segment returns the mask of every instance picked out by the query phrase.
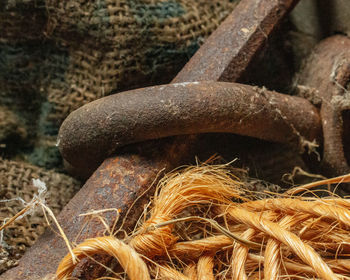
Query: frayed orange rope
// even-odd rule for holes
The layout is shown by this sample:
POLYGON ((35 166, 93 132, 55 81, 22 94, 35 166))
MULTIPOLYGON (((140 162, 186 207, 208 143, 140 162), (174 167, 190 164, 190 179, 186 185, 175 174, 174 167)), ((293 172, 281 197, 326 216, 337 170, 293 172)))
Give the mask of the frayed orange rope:
POLYGON ((173 174, 162 180, 159 185, 160 190, 159 194, 155 196, 150 218, 143 224, 139 230, 137 235, 130 241, 130 245, 139 252, 150 257, 162 255, 170 246, 176 243, 177 239, 172 233, 173 228, 172 224, 155 229, 153 232, 149 233, 149 228, 153 225, 160 224, 171 220, 185 209, 194 206, 213 203, 229 203, 231 198, 241 198, 239 188, 240 183, 232 178, 227 171, 218 166, 216 167, 204 169, 199 167, 189 168, 185 174, 173 174))
MULTIPOLYGON (((116 258, 130 278, 131 280, 144 279, 151 279, 149 273, 148 269, 145 263, 141 258, 140 255, 129 246, 116 238, 112 236, 106 236, 87 240, 80 244, 76 248, 72 249, 74 254, 79 260, 86 257, 86 255, 103 254, 107 254, 112 256, 116 258)), ((69 277, 73 271, 76 265, 73 261, 71 255, 67 255, 61 262, 57 270, 57 279, 69 279, 69 277)))
MULTIPOLYGON (((249 250, 249 248, 238 243, 236 243, 233 252, 231 260, 232 266, 232 279, 239 279, 246 280, 247 278, 246 272, 245 269, 245 265, 249 250)), ((242 238, 244 238, 248 240, 251 240, 256 233, 254 229, 250 228, 249 228, 242 234, 242 238)))
MULTIPOLYGON (((161 266, 157 266, 156 272, 154 276, 155 279, 170 280, 192 280, 184 274, 173 268, 168 265, 159 265, 161 266)), ((141 279, 143 278, 138 278, 141 279)))
POLYGON ((282 198, 280 199, 276 198, 274 199, 269 199, 250 202, 242 204, 242 207, 246 207, 253 211, 272 210, 276 211, 277 210, 292 213, 308 213, 315 216, 319 217, 328 218, 336 221, 340 221, 346 225, 350 226, 350 210, 338 205, 334 203, 333 199, 322 199, 307 201, 301 199, 295 198, 282 198))
POLYGON ((255 213, 249 211, 245 209, 240 208, 236 206, 232 206, 226 210, 230 217, 236 221, 246 224, 246 225, 264 233, 273 238, 288 246, 298 257, 313 268, 318 276, 324 279, 330 280, 334 280, 339 279, 332 271, 322 259, 314 250, 313 248, 306 244, 297 236, 293 233, 289 231, 284 229, 275 223, 265 219, 261 219, 259 215, 255 213))
POLYGON ((205 238, 198 240, 179 242, 175 243, 171 248, 169 248, 168 252, 171 257, 177 257, 190 260, 194 259, 198 259, 201 255, 206 254, 214 254, 222 248, 228 246, 232 245, 232 239, 224 235, 218 235, 211 237, 205 238))
POLYGON ((196 280, 198 279, 197 274, 197 268, 196 264, 192 263, 191 263, 189 264, 188 264, 186 268, 184 270, 184 275, 186 276, 191 280, 196 280))
MULTIPOLYGON (((130 279, 174 279, 178 280, 225 279, 306 279, 318 277, 327 280, 350 279, 350 200, 333 197, 322 198, 312 197, 291 197, 279 196, 275 198, 252 200, 246 198, 243 194, 251 194, 226 166, 212 166, 207 165, 188 168, 180 172, 169 175, 160 182, 147 220, 131 235, 123 242, 109 236, 90 239, 77 246, 73 251, 79 260, 94 254, 108 254, 116 257, 130 279)), ((57 279, 68 279, 75 267, 69 253, 62 261, 57 270, 57 279)), ((348 175, 314 183, 296 188, 288 193, 298 192, 320 184, 337 183, 350 180, 348 175)))
POLYGON ((207 280, 215 280, 215 278, 213 274, 214 262, 213 256, 208 255, 204 255, 200 257, 197 264, 197 277, 198 279, 207 280))
MULTIPOLYGON (((264 263, 264 275, 265 279, 277 280, 280 279, 281 261, 280 246, 281 244, 279 240, 272 238, 270 238, 267 243, 264 256, 266 261, 264 263)), ((309 216, 307 215, 298 215, 297 217, 291 216, 286 216, 279 222, 279 226, 283 228, 288 229, 297 223, 299 223, 304 220, 309 216)))
POLYGON ((315 182, 310 183, 302 186, 293 188, 285 192, 286 195, 295 195, 303 191, 305 191, 318 186, 325 185, 343 183, 349 183, 350 181, 350 174, 345 174, 347 175, 344 175, 333 178, 322 180, 315 182))

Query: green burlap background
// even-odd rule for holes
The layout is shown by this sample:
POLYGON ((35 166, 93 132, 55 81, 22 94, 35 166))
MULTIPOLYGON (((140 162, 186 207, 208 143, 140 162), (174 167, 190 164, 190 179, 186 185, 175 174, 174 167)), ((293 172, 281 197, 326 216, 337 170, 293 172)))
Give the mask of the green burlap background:
MULTIPOLYGON (((183 66, 208 36, 234 8, 238 1, 220 0, 133 0, 127 1, 111 0, 4 0, 0 2, 0 183, 1 191, 0 199, 19 197, 30 200, 35 190, 31 185, 31 178, 40 178, 48 185, 50 196, 49 205, 57 214, 78 189, 79 183, 63 173, 62 163, 55 143, 59 126, 70 112, 86 103, 106 95, 123 90, 168 82, 183 66)), ((4 240, 8 246, 2 246, 0 266, 1 273, 15 264, 27 247, 31 245, 44 230, 45 222, 42 213, 38 212, 23 219, 4 231, 4 240)), ((0 203, 0 223, 12 216, 23 207, 18 202, 0 203)))

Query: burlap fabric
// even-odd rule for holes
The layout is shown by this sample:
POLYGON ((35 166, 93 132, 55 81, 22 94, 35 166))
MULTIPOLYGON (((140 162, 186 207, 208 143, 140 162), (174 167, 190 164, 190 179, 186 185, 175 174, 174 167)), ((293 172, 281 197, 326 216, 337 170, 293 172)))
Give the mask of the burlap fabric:
POLYGON ((6 120, 0 123, 0 131, 7 131, 6 134, 0 132, 0 144, 5 144, 8 148, 0 150, 5 157, 20 156, 23 160, 27 160, 34 164, 47 168, 54 168, 60 165, 61 160, 59 156, 59 152, 55 146, 57 132, 60 123, 56 121, 49 115, 52 109, 53 105, 48 102, 47 95, 49 88, 57 87, 57 83, 61 85, 64 78, 64 74, 68 63, 68 54, 64 49, 53 44, 53 42, 44 42, 36 40, 30 40, 25 43, 24 42, 6 43, 0 43, 0 105, 6 120), (8 112, 4 114, 5 110, 16 115, 17 125, 21 126, 20 131, 13 120, 9 126, 8 112), (25 136, 22 134, 23 129, 27 132, 25 136), (17 148, 13 147, 16 141, 17 148))
MULTIPOLYGON (((65 204, 69 201, 80 185, 79 182, 66 175, 51 171, 46 170, 29 164, 16 161, 5 160, 0 158, 0 193, 1 199, 10 199, 19 197, 29 202, 38 191, 32 184, 32 178, 39 179, 46 183, 48 189, 47 204, 52 210, 57 215, 65 204)), ((0 253, 0 273, 15 265, 17 261, 22 255, 28 247, 32 245, 44 230, 46 226, 46 221, 41 209, 37 209, 34 213, 19 220, 4 230, 3 240, 6 244, 1 244, 2 246, 0 253)), ((12 202, 0 203, 0 223, 2 224, 6 218, 12 217, 24 207, 19 201, 10 201, 12 202)))
POLYGON ((0 43, 15 42, 24 42, 42 37, 47 19, 45 8, 45 0, 2 0, 0 3, 0 43))
POLYGON ((0 139, 6 139, 11 138, 14 136, 22 138, 26 138, 27 134, 27 131, 23 124, 16 114, 7 107, 5 106, 0 106, 0 139))
POLYGON ((67 1, 53 0, 47 0, 48 18, 47 34, 52 38, 60 41, 68 46, 70 62, 65 75, 66 88, 62 84, 59 88, 51 89, 48 93, 48 101, 54 105, 53 113, 56 119, 62 119, 71 111, 85 103, 113 92, 133 87, 141 87, 146 85, 167 82, 176 74, 199 47, 204 40, 232 10, 236 3, 235 1, 204 1, 172 0, 168 1, 150 0, 128 1, 113 0, 83 1, 71 0, 67 1))
MULTIPOLYGON (((0 199, 19 197, 30 200, 35 190, 31 185, 31 178, 40 178, 48 185, 50 200, 48 204, 57 214, 78 188, 78 182, 63 173, 60 156, 55 145, 58 129, 62 121, 70 112, 86 103, 106 95, 127 89, 168 82, 183 66, 208 36, 234 8, 238 1, 224 0, 134 0, 130 1, 108 0, 3 0, 0 4, 0 154, 0 199)), ((15 264, 27 247, 31 245, 44 230, 45 224, 42 213, 38 212, 17 222, 4 232, 4 241, 9 245, 0 251, 0 273, 15 264)), ((12 216, 23 207, 19 202, 1 203, 0 222, 12 216)))
MULTIPOLYGON (((211 1, 205 0, 196 1, 178 0, 163 1, 159 0, 120 1, 116 0, 97 0, 91 1, 71 0, 67 1, 53 0, 6 0, 0 7, 0 27, 5 31, 0 33, 0 68, 4 69, 0 74, 0 99, 6 99, 7 103, 17 102, 26 98, 37 105, 31 109, 32 115, 23 117, 36 125, 36 136, 41 137, 55 136, 60 124, 69 113, 86 103, 106 95, 126 89, 167 82, 178 72, 206 38, 235 7, 238 1, 220 0, 211 1)), ((36 147, 32 154, 28 156, 32 163, 51 168, 57 164, 57 158, 52 163, 45 160, 36 161, 42 153, 46 153, 36 147)), ((52 153, 51 146, 44 149, 52 153)))

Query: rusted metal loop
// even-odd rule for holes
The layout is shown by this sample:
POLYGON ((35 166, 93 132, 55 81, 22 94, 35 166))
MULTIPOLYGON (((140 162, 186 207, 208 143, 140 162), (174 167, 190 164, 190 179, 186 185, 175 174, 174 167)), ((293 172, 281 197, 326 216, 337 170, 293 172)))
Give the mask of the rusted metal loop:
POLYGON ((344 135, 343 127, 342 110, 349 109, 349 98, 346 87, 350 80, 350 40, 347 36, 337 35, 328 38, 323 41, 315 48, 304 69, 300 75, 299 83, 306 86, 318 89, 319 95, 322 101, 320 113, 322 121, 323 137, 324 137, 322 165, 325 173, 330 176, 341 175, 350 172, 349 164, 344 152, 343 134, 344 135))
POLYGON ((305 99, 282 94, 243 84, 218 82, 194 82, 190 83, 181 83, 144 88, 120 93, 97 100, 82 107, 69 115, 60 128, 58 139, 60 151, 64 158, 76 168, 81 169, 91 166, 97 166, 114 151, 118 148, 131 143, 177 135, 217 132, 232 133, 248 136, 270 141, 299 144, 301 138, 311 141, 320 139, 321 131, 321 124, 317 109, 305 99))

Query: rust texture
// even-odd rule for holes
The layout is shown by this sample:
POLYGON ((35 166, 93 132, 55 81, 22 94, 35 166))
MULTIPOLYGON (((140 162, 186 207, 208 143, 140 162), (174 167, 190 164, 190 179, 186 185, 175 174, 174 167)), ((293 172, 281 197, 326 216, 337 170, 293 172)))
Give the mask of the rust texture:
POLYGON ((230 15, 208 39, 198 52, 194 55, 181 72, 175 78, 174 82, 187 81, 238 81, 268 37, 281 20, 299 1, 291 0, 279 1, 281 0, 249 0, 247 1, 241 1, 230 15), (186 75, 191 70, 191 76, 186 75))
POLYGON ((321 123, 317 109, 305 99, 282 94, 251 86, 234 83, 214 82, 187 82, 146 88, 115 94, 92 102, 82 107, 71 114, 62 125, 59 134, 59 147, 62 155, 71 164, 81 170, 93 166, 97 166, 114 151, 118 148, 131 143, 177 135, 213 132, 233 133, 275 142, 299 144, 301 139, 320 142, 321 130, 321 123))
MULTIPOLYGON (((156 179, 156 174, 163 168, 168 171, 181 163, 185 155, 190 156, 191 145, 195 142, 195 137, 177 137, 173 140, 166 141, 153 149, 148 154, 143 156, 138 153, 113 157, 104 161, 82 188, 62 211, 58 219, 69 239, 74 241, 79 234, 85 223, 85 219, 78 215, 94 209, 103 209, 111 207, 122 209, 121 215, 125 215, 125 210, 130 208, 135 199, 145 192, 151 182, 156 179)), ((1 275, 0 279, 40 279, 55 272, 58 264, 62 257, 68 252, 63 240, 51 230, 47 230, 46 232, 23 257, 16 268, 12 269, 1 275)), ((217 58, 222 49, 217 47, 213 42, 219 41, 214 33, 208 43, 204 44, 198 52, 200 57, 206 52, 219 53, 215 56, 209 55, 205 63, 213 65, 219 61, 225 67, 215 67, 204 71, 211 80, 218 80, 218 77, 229 75, 229 71, 225 71, 229 65, 242 65, 243 70, 246 66, 246 60, 251 61, 261 46, 257 46, 253 51, 247 51, 251 46, 245 42, 251 37, 238 37, 237 41, 242 50, 237 53, 233 53, 217 58)), ((239 27, 242 21, 264 29, 262 25, 261 19, 268 19, 271 13, 277 7, 276 20, 271 23, 273 25, 283 18, 297 1, 242 0, 236 8, 240 11, 239 17, 230 19, 233 26, 239 27), (258 3, 264 3, 265 8, 258 11, 264 15, 257 17, 253 8, 258 3)), ((192 67, 185 67, 174 81, 179 82, 193 81, 199 79, 198 71, 203 66, 203 62, 190 62, 192 67)), ((98 236, 104 228, 101 223, 97 222, 84 227, 84 232, 77 241, 90 237, 98 236)), ((86 264, 84 269, 78 269, 77 274, 83 279, 90 279, 91 274, 96 279, 100 269, 100 265, 86 264)), ((260 39, 255 41, 258 45, 263 43, 268 33, 262 32, 255 32, 260 39)), ((129 217, 138 217, 143 210, 143 206, 133 207, 134 211, 129 217)), ((115 217, 105 217, 112 214, 102 214, 111 226, 115 217)), ((237 29, 231 29, 232 34, 238 34, 243 30, 237 29)), ((143 201, 139 201, 140 205, 148 199, 146 194, 143 201)), ((237 77, 227 78, 234 83, 237 77)), ((100 260, 103 264, 111 259, 106 257, 106 260, 100 260)), ((225 43, 228 49, 231 48, 229 41, 225 43)), ((130 218, 130 225, 136 222, 130 218)))
MULTIPOLYGON (((97 218, 90 223, 85 225, 90 217, 79 217, 79 214, 86 213, 98 209, 119 208, 122 215, 127 212, 131 204, 136 198, 140 194, 139 190, 145 190, 152 182, 167 160, 172 162, 173 158, 168 159, 158 158, 148 160, 156 153, 155 150, 144 157, 139 155, 125 155, 107 159, 103 163, 74 198, 70 201, 58 217, 59 222, 63 229, 69 240, 79 243, 87 238, 95 236, 103 236, 105 229, 97 218), (137 189, 133 186, 137 185, 137 189)), ((40 238, 35 245, 31 247, 21 259, 19 266, 1 275, 0 279, 40 279, 51 273, 54 273, 61 258, 67 254, 67 249, 61 238, 51 230, 47 230, 40 238)), ((109 225, 113 224, 117 215, 116 211, 112 211, 101 214, 109 225)), ((126 221, 125 227, 130 227, 135 223, 139 213, 131 212, 126 221)), ((138 212, 143 209, 140 205, 146 201, 140 199, 139 203, 133 209, 138 212)), ((88 275, 93 276, 94 271, 89 271, 88 275)), ((181 146, 177 148, 181 151, 181 146)), ((80 275, 84 279, 88 278, 80 275)))
POLYGON ((347 92, 346 88, 350 81, 350 39, 345 36, 340 35, 336 35, 323 40, 314 50, 305 67, 300 74, 299 84, 314 88, 318 90, 318 94, 322 101, 320 113, 322 121, 323 137, 323 153, 322 166, 325 173, 330 176, 342 175, 350 172, 350 168, 344 153, 344 147, 348 143, 344 143, 344 134, 342 112, 350 109, 349 96, 346 96, 347 92))

